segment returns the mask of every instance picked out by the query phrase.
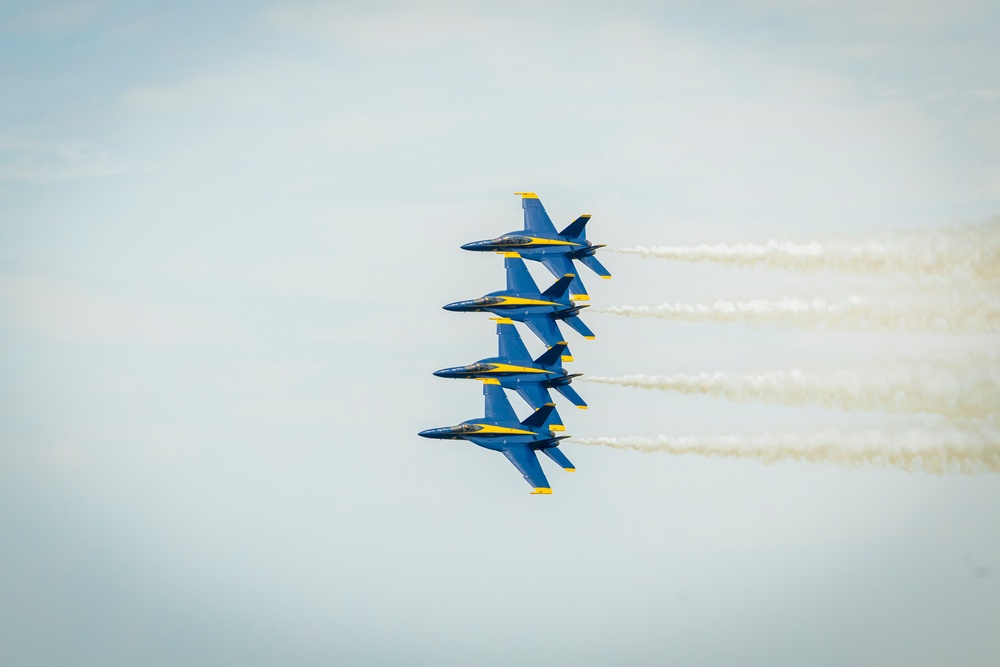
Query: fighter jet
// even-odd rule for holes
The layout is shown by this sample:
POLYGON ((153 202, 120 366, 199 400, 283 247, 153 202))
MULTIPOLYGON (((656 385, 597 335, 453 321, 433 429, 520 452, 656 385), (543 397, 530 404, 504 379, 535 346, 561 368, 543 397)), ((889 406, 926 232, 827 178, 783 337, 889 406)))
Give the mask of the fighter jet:
MULTIPOLYGON (((524 211, 524 229, 506 233, 495 239, 471 242, 461 246, 465 250, 501 252, 516 251, 525 259, 542 262, 555 277, 578 273, 571 260, 578 260, 603 278, 610 279, 611 275, 593 254, 604 245, 595 245, 586 239, 585 227, 591 216, 583 214, 560 232, 557 231, 536 194, 531 192, 514 193, 522 197, 522 207, 524 211)), ((588 301, 589 296, 578 274, 571 283, 570 299, 588 301)))
POLYGON ((496 380, 489 379, 484 382, 485 410, 486 416, 481 419, 471 419, 454 426, 428 429, 420 432, 419 436, 435 439, 458 439, 467 440, 482 447, 503 453, 518 470, 533 489, 532 494, 551 494, 552 490, 538 461, 536 452, 540 450, 566 471, 574 472, 576 468, 558 448, 558 442, 569 436, 554 437, 547 424, 555 404, 546 404, 523 420, 519 421, 508 400, 504 391, 496 380))
MULTIPOLYGON (((488 311, 500 316, 525 323, 549 348, 565 340, 555 322, 560 319, 589 340, 596 336, 578 317, 579 310, 588 306, 576 306, 566 295, 574 274, 565 275, 541 293, 517 252, 504 253, 507 289, 490 293, 478 299, 455 302, 443 306, 445 310, 461 312, 488 311)), ((562 361, 572 361, 572 356, 566 348, 562 357, 562 361)))
MULTIPOLYGON (((562 367, 560 357, 566 346, 566 342, 559 342, 536 359, 532 359, 512 321, 507 318, 492 318, 497 320, 497 331, 499 346, 498 356, 481 360, 469 365, 442 369, 434 372, 435 376, 449 378, 469 378, 485 381, 492 378, 504 388, 516 390, 533 409, 539 409, 552 402, 549 389, 556 389, 580 409, 587 409, 587 404, 570 385, 573 379, 581 374, 570 374, 562 367)), ((562 420, 554 409, 549 427, 554 431, 565 430, 562 420)))

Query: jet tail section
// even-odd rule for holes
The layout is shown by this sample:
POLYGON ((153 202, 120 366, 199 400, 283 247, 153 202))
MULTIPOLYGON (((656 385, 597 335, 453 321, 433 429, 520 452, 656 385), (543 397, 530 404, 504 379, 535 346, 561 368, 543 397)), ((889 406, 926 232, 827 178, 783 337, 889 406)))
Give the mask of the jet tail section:
POLYGON ((561 366, 561 359, 568 346, 567 342, 560 342, 550 348, 533 362, 543 366, 561 366))
POLYGON ((568 383, 564 385, 556 386, 555 389, 578 408, 585 409, 588 407, 586 402, 582 398, 568 383))
POLYGON ((522 421, 521 425, 533 428, 540 428, 546 424, 550 419, 555 408, 555 403, 548 403, 537 410, 522 421))
POLYGON ((611 274, 599 261, 596 257, 592 255, 577 258, 578 260, 600 276, 607 279, 611 278, 611 274))
POLYGON ((577 315, 573 315, 563 320, 564 322, 586 338, 592 339, 597 337, 582 320, 577 315))
POLYGON ((560 236, 568 238, 585 238, 585 227, 591 217, 588 213, 580 216, 559 233, 560 236))
POLYGON ((560 299, 565 297, 568 291, 570 286, 576 278, 575 274, 566 274, 558 280, 541 294, 545 297, 560 299))
POLYGON ((575 467, 557 445, 540 450, 558 465, 567 471, 575 471, 575 467))

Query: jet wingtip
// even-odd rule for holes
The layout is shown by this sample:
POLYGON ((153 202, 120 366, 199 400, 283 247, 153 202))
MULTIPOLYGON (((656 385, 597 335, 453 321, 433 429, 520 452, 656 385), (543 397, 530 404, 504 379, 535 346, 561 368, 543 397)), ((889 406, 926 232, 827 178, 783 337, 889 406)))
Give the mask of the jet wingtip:
POLYGON ((570 472, 576 472, 576 469, 574 468, 564 468, 565 471, 570 472))
POLYGON ((547 495, 552 494, 551 488, 535 487, 531 493, 533 495, 547 495))

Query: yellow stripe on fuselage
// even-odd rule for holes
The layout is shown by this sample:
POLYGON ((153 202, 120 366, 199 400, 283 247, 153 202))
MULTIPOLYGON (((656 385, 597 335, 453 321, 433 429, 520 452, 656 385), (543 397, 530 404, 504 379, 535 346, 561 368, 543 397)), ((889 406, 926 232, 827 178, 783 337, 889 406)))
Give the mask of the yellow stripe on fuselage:
POLYGON ((483 428, 475 432, 476 436, 489 434, 502 435, 535 435, 534 431, 518 429, 509 427, 505 427, 488 424, 474 424, 483 428))
POLYGON ((507 306, 520 305, 560 305, 556 303, 549 301, 519 297, 503 296, 497 298, 503 299, 500 304, 493 304, 498 306, 509 305, 507 306))
POLYGON ((530 245, 554 245, 575 246, 579 246, 583 244, 566 241, 533 237, 528 237, 530 240, 530 245))
POLYGON ((495 367, 486 372, 493 373, 503 373, 507 372, 524 373, 544 373, 555 374, 554 372, 536 368, 508 364, 494 363, 492 361, 490 365, 496 366, 495 367))

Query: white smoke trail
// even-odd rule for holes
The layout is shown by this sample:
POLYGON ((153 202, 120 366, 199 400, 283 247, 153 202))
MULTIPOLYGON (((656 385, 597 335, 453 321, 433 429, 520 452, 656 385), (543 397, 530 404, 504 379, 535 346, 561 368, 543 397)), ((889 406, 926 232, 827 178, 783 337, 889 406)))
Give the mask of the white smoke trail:
POLYGON ((600 446, 644 452, 660 452, 678 455, 693 454, 709 457, 758 460, 766 464, 789 461, 823 464, 828 463, 855 468, 867 466, 896 468, 907 471, 922 471, 935 474, 960 473, 1000 472, 1000 435, 995 428, 983 425, 978 428, 954 426, 930 430, 894 431, 855 431, 835 429, 802 433, 766 433, 742 435, 660 436, 654 438, 626 437, 573 438, 570 442, 583 445, 600 446))
POLYGON ((932 231, 911 232, 862 241, 829 240, 800 243, 772 240, 762 244, 753 243, 640 246, 612 249, 612 252, 691 262, 709 262, 740 266, 755 266, 796 271, 812 271, 829 270, 867 274, 879 274, 896 272, 940 276, 963 275, 982 280, 1000 280, 1000 216, 982 225, 963 224, 932 231))
POLYGON ((631 317, 648 317, 688 322, 742 323, 746 324, 820 326, 836 329, 863 329, 933 331, 960 333, 988 333, 1000 330, 1000 304, 996 295, 989 293, 957 293, 944 298, 928 295, 923 299, 900 294, 890 299, 853 296, 835 302, 821 298, 806 300, 786 296, 778 299, 754 299, 742 301, 717 300, 711 303, 672 302, 653 306, 631 305, 594 308, 590 312, 613 314, 631 317))
POLYGON ((898 413, 931 413, 955 418, 978 419, 1000 414, 1000 369, 983 359, 978 363, 927 363, 891 369, 848 369, 842 368, 819 370, 788 369, 753 373, 723 372, 659 375, 628 375, 613 377, 593 376, 582 379, 586 382, 678 392, 683 394, 706 395, 741 402, 756 401, 794 406, 816 406, 846 410, 882 411, 898 413))

